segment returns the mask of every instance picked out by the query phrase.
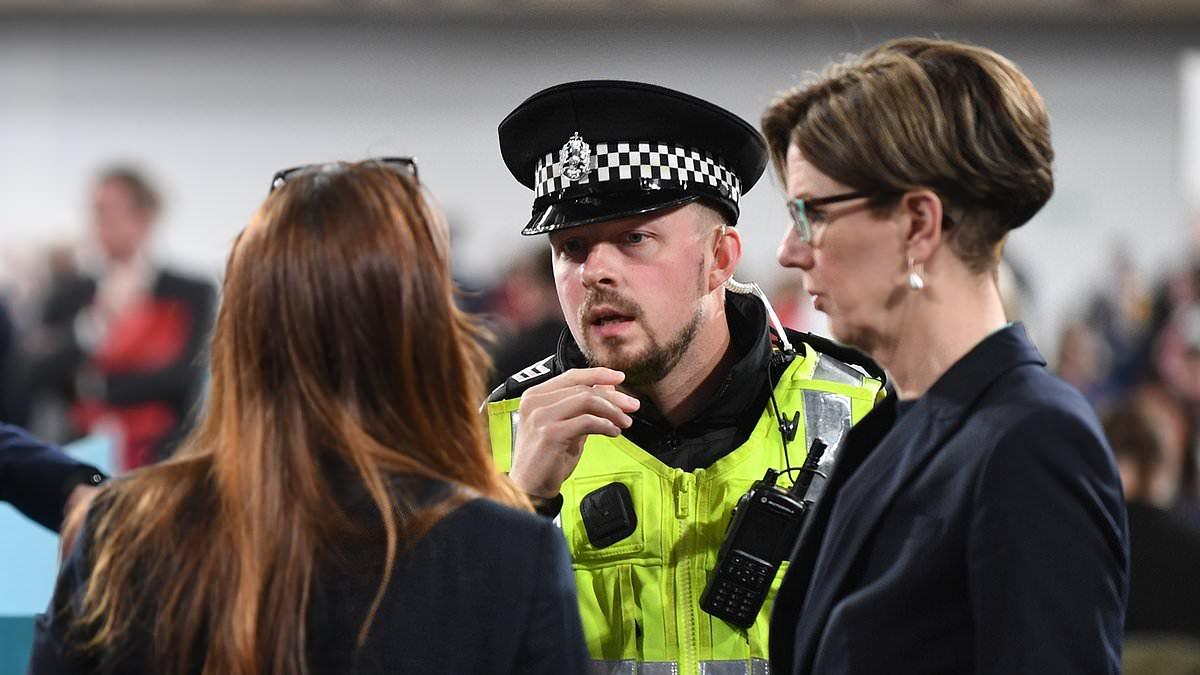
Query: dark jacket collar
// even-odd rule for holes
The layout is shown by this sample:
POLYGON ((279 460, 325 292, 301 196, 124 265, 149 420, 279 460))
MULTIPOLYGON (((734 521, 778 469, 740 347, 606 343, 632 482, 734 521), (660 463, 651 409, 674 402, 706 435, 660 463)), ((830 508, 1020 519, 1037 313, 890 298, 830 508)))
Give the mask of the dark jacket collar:
POLYGON ((976 401, 990 386, 1001 375, 1015 367, 1026 364, 1047 365, 1045 360, 1030 340, 1024 324, 1019 322, 1010 324, 988 336, 950 367, 930 388, 918 403, 917 408, 923 408, 940 417, 956 417, 973 407, 976 401))

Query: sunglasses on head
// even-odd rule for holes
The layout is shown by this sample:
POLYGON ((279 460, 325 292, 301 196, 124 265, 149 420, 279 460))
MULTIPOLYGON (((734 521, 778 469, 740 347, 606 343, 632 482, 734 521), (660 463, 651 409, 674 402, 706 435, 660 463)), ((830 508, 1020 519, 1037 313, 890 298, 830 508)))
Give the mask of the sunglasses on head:
MULTIPOLYGON (((415 180, 419 179, 418 170, 415 158, 411 157, 382 157, 365 160, 365 163, 375 163, 386 166, 415 180)), ((327 164, 308 164, 285 169, 275 172, 271 182, 269 192, 272 192, 286 184, 290 178, 308 171, 318 169, 327 164)))

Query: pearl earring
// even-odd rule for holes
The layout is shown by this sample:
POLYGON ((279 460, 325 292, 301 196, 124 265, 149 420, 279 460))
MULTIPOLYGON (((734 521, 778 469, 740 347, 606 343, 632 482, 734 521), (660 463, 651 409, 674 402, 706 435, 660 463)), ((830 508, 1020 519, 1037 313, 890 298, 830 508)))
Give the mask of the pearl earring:
POLYGON ((908 279, 909 287, 913 290, 919 291, 923 289, 925 284, 920 272, 923 266, 919 263, 914 264, 914 262, 910 257, 908 260, 910 273, 908 279))

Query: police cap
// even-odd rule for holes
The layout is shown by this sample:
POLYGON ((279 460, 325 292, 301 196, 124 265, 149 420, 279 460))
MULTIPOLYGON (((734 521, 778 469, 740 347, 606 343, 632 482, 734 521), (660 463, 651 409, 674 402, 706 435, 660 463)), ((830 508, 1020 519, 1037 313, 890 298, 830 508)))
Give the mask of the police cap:
POLYGON ((723 212, 731 224, 737 224, 740 197, 756 183, 764 170, 767 154, 764 140, 751 125, 725 109, 695 97, 663 87, 635 82, 596 80, 565 83, 537 92, 518 106, 499 125, 500 152, 513 177, 535 192, 532 217, 521 233, 531 235, 597 222, 632 216, 702 200, 723 212))

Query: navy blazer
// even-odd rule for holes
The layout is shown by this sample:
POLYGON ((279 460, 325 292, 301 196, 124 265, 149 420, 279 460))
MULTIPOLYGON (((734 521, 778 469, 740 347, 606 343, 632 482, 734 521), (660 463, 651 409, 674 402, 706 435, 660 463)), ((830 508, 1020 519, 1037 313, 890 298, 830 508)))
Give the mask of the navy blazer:
POLYGON ((64 508, 72 490, 79 484, 98 485, 105 477, 94 467, 78 462, 57 448, 35 438, 23 429, 0 423, 0 500, 10 503, 29 518, 54 531, 58 531, 64 516, 64 508))
POLYGON ((957 362, 898 420, 894 397, 889 397, 849 432, 823 497, 811 513, 773 608, 769 658, 773 674, 902 673, 1118 673, 1129 560, 1126 515, 1115 461, 1093 412, 1081 394, 1044 370, 1045 362, 1019 324, 993 333, 957 362))
MULTIPOLYGON (((586 675, 588 662, 569 559, 562 533, 550 520, 481 498, 468 502, 442 518, 409 550, 399 557, 365 643, 357 648, 358 633, 378 590, 384 558, 381 541, 330 547, 315 576, 308 613, 307 667, 310 675, 417 673, 468 675, 586 675)), ((153 644, 153 616, 138 617, 130 643, 105 655, 107 660, 77 652, 69 631, 70 617, 77 613, 78 594, 87 586, 91 570, 91 515, 80 542, 65 563, 47 613, 37 618, 29 675, 81 675, 100 672, 119 675, 148 673, 146 645, 153 644)), ((203 663, 195 662, 193 672, 201 673, 203 663)))

